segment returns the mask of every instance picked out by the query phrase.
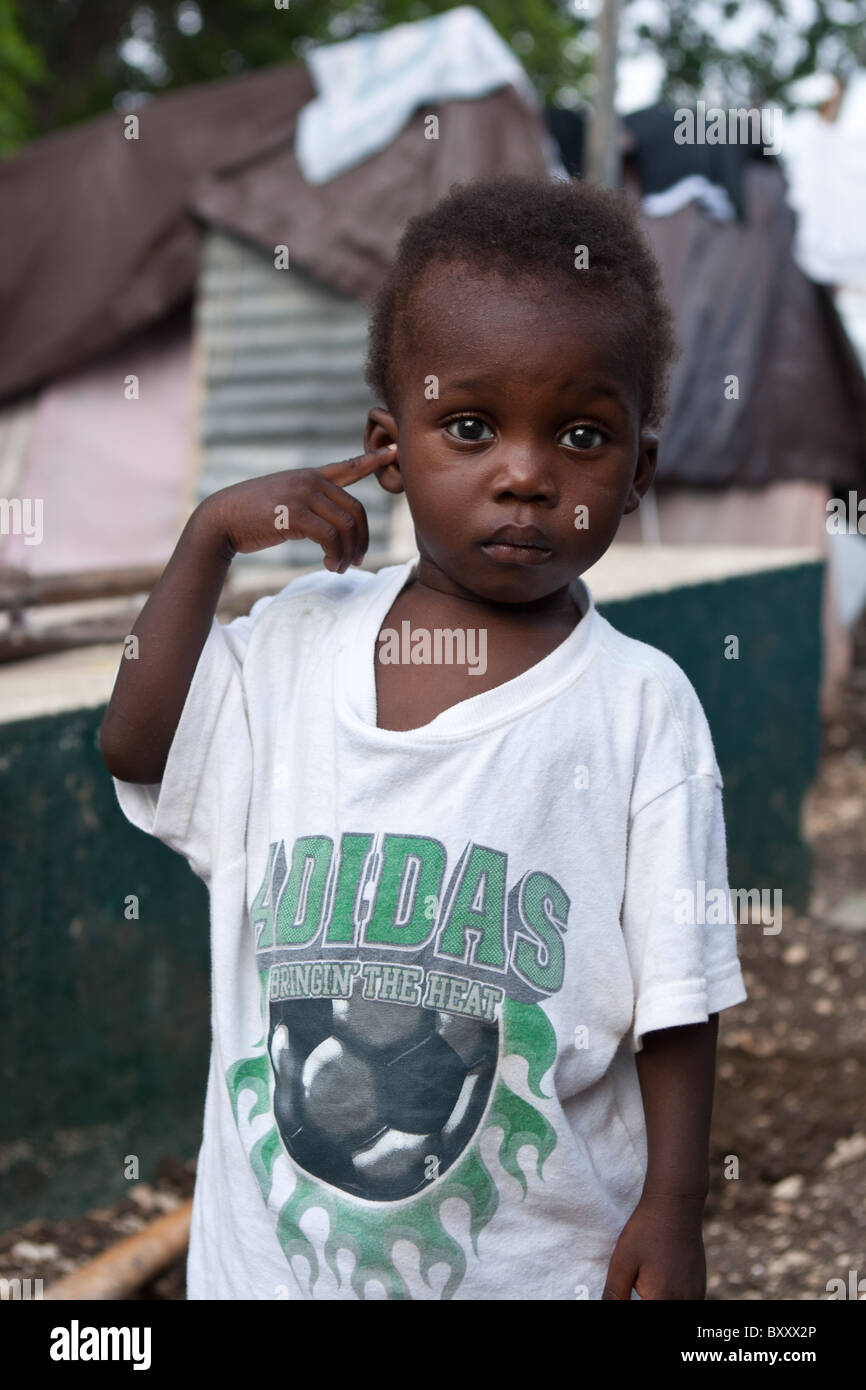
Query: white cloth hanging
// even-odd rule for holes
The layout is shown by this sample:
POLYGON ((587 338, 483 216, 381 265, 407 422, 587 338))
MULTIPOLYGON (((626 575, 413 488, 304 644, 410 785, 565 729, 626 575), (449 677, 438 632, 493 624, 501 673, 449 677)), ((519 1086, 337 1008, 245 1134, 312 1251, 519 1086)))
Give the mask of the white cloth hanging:
POLYGON ((788 201, 797 214, 798 222, 794 246, 795 257, 802 270, 818 283, 842 284, 866 276, 866 72, 861 71, 851 80, 835 123, 824 122, 815 111, 798 111, 786 117, 781 154, 788 185, 788 201))
POLYGON ((359 35, 344 42, 316 47, 305 56, 318 95, 299 112, 295 144, 296 157, 306 181, 314 185, 326 182, 390 144, 420 104, 479 97, 511 83, 536 108, 540 102, 521 64, 487 18, 473 6, 462 6, 419 22, 402 24, 382 32, 359 35))
POLYGON ((702 175, 689 175, 660 192, 646 195, 642 201, 642 209, 649 216, 663 217, 671 215, 694 200, 716 221, 733 221, 736 217, 736 211, 725 188, 712 182, 702 175))

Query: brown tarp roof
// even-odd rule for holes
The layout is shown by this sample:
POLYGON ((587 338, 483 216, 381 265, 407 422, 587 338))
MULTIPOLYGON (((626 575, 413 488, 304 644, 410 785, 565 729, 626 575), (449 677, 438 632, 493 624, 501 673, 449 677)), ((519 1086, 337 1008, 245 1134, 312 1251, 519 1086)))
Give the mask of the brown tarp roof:
POLYGON ((793 258, 794 215, 785 198, 785 184, 778 166, 769 159, 752 162, 743 173, 747 220, 723 223, 711 220, 693 203, 667 218, 644 217, 643 226, 658 258, 684 352, 672 375, 670 405, 660 448, 657 482, 696 485, 755 485, 788 479, 822 480, 833 486, 863 486, 866 476, 866 379, 828 291, 805 276, 793 258), (736 375, 740 398, 725 399, 725 380, 736 375))
MULTIPOLYGON (((215 224, 271 250, 288 245, 291 263, 345 294, 368 302, 380 283, 407 218, 433 204, 455 182, 503 169, 540 174, 546 168, 544 119, 508 87, 482 98, 438 106, 439 140, 425 139, 422 108, 388 147, 324 185, 311 187, 301 175, 293 150, 297 111, 316 95, 306 65, 299 61, 192 87, 155 99, 139 110, 139 140, 124 139, 122 116, 112 113, 40 139, 0 166, 0 203, 4 209, 0 283, 0 402, 32 390, 123 342, 188 299, 195 287, 205 223, 215 224)), ((785 202, 782 176, 772 161, 757 160, 745 172, 746 221, 713 223, 693 203, 672 217, 642 219, 660 261, 684 351, 673 380, 672 405, 662 440, 659 481, 716 486, 795 478, 822 479, 835 486, 863 487, 866 476, 866 382, 828 293, 800 273, 792 257, 793 214, 785 202), (739 400, 724 399, 725 377, 739 376, 739 400)))
POLYGON ((139 140, 126 140, 122 116, 113 112, 35 141, 14 158, 0 164, 0 204, 4 208, 0 281, 0 402, 78 366, 160 318, 192 293, 199 264, 204 221, 216 224, 265 246, 288 245, 290 262, 344 293, 368 302, 381 280, 407 218, 435 202, 454 182, 502 169, 539 173, 545 171, 544 121, 509 87, 475 100, 453 101, 418 112, 389 147, 324 185, 312 187, 303 180, 293 149, 297 111, 316 95, 306 64, 298 61, 187 88, 149 102, 139 110, 139 140), (439 140, 424 138, 424 119, 432 110, 439 116, 439 140))

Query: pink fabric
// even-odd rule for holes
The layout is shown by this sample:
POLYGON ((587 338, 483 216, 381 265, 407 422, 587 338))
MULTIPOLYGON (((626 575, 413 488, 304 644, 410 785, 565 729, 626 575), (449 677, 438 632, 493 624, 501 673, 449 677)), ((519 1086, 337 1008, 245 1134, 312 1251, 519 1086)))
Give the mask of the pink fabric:
POLYGON ((191 334, 186 317, 140 335, 90 367, 58 380, 39 396, 16 496, 42 500, 42 544, 26 544, 24 535, 0 535, 0 563, 39 574, 166 563, 192 504, 191 451, 191 334), (125 399, 125 377, 138 376, 139 399, 125 399))

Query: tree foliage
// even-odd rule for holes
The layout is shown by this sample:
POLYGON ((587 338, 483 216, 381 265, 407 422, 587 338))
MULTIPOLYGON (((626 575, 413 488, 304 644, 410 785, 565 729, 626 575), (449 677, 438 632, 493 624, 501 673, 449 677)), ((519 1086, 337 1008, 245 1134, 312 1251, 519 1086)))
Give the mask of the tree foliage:
MULTIPOLYGON (((453 9, 453 0, 287 0, 225 0, 0 0, 0 153, 9 153, 28 138, 154 93, 269 64, 302 58, 311 46, 453 9)), ((778 0, 625 0, 623 53, 653 50, 664 63, 663 95, 680 103, 711 92, 714 100, 784 100, 791 82, 817 68, 843 73, 858 61, 866 61, 866 0, 778 0)), ((596 13, 601 0, 485 0, 479 7, 516 51, 544 99, 567 105, 592 97, 596 13)))
POLYGON ((37 45, 28 40, 21 28, 15 0, 0 0, 0 153, 13 149, 32 130, 32 117, 29 94, 37 85, 44 83, 46 77, 42 53, 37 45))

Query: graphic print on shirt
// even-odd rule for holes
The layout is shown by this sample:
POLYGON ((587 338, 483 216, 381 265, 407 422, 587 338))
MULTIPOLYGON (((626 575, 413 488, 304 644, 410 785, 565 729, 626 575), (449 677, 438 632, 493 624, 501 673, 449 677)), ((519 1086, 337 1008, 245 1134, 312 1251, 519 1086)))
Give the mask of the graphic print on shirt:
POLYGON ((542 1110, 515 1092, 502 1075, 503 1058, 515 1053, 527 1063, 526 1087, 539 1101, 549 1100, 540 1083, 557 1056, 554 1030, 540 1003, 562 986, 569 899, 560 885, 541 869, 527 872, 508 887, 506 853, 470 841, 448 876, 445 847, 431 836, 344 833, 338 851, 329 836, 311 835, 269 845, 268 865, 250 912, 262 988, 263 1034, 251 1055, 229 1066, 226 1077, 237 1123, 242 1091, 256 1094, 249 1120, 272 1115, 274 1125, 247 1147, 264 1199, 276 1212, 278 1238, 288 1261, 301 1254, 310 1266, 309 1294, 319 1278, 319 1259, 300 1222, 310 1208, 325 1209, 329 1225, 324 1257, 337 1278, 337 1252, 346 1248, 356 1256, 351 1282, 359 1298, 370 1278, 382 1282, 392 1298, 409 1296, 390 1254, 395 1241, 409 1239, 418 1247, 422 1277, 443 1260, 451 1269, 441 1297, 451 1297, 465 1273, 467 1253, 442 1225, 438 1211, 446 1199, 457 1196, 470 1206, 470 1237, 477 1257, 479 1234, 498 1208, 500 1191, 481 1153, 480 1137, 489 1129, 500 1130, 499 1163, 528 1192, 517 1151, 529 1144, 536 1150, 538 1177, 556 1144, 556 1132, 542 1110), (282 1151, 290 1157, 296 1180, 289 1198, 274 1198, 274 1164, 282 1151))

